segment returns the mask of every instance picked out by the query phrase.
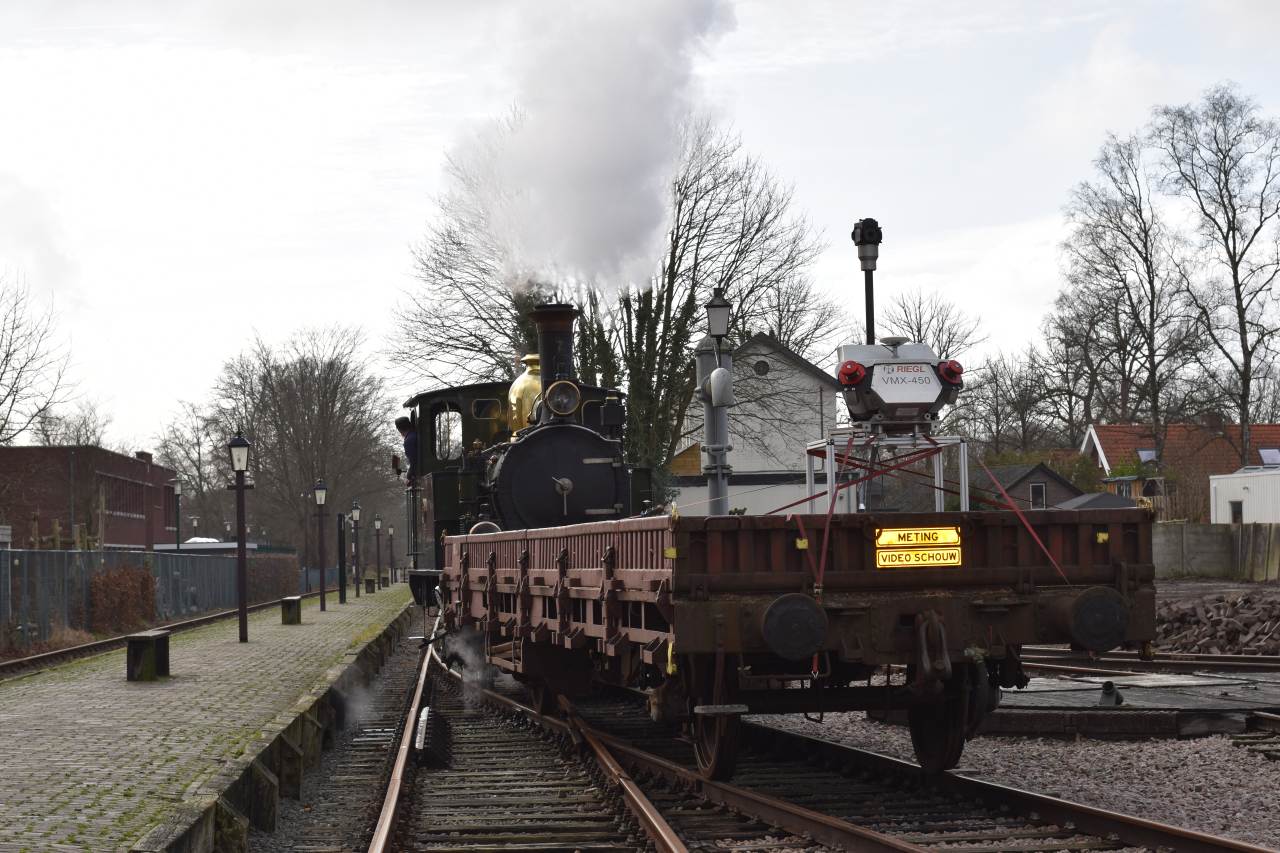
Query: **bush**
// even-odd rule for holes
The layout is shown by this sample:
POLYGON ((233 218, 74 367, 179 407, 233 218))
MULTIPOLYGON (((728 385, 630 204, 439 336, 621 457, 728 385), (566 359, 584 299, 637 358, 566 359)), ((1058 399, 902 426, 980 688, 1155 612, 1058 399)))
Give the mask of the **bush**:
POLYGON ((287 554, 265 554, 249 557, 247 564, 249 603, 257 603, 275 600, 287 596, 298 594, 298 579, 299 567, 297 555, 287 554))
POLYGON ((91 582, 92 632, 99 634, 118 632, 127 633, 135 631, 146 621, 154 618, 156 610, 156 593, 154 579, 149 571, 125 563, 116 568, 101 571, 94 575, 91 582))

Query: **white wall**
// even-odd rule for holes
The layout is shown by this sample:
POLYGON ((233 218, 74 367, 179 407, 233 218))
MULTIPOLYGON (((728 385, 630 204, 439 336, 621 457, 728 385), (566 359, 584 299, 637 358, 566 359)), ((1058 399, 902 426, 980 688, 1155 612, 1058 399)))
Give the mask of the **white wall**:
MULTIPOLYGON (((803 499, 807 496, 804 483, 771 486, 751 485, 737 485, 730 482, 728 502, 730 509, 745 508, 748 515, 761 515, 796 501, 803 499)), ((708 487, 688 487, 680 490, 677 506, 682 515, 708 515, 708 487)), ((844 489, 837 496, 836 513, 848 512, 846 504, 852 489, 844 489)), ((825 513, 827 509, 826 497, 814 498, 812 512, 825 513)), ((802 503, 781 512, 782 517, 790 513, 810 513, 807 503, 802 503)), ((819 483, 814 491, 820 494, 825 491, 825 484, 819 483)))
POLYGON ((1243 523, 1280 523, 1280 469, 1251 472, 1239 472, 1227 475, 1210 476, 1211 515, 1210 522, 1217 524, 1231 523, 1230 502, 1242 501, 1243 523))

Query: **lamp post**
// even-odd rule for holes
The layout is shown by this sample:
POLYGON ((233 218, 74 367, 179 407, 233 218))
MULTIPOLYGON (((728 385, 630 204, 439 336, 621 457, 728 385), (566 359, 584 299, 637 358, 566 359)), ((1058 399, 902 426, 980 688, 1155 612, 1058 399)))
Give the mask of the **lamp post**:
POLYGON ((199 516, 192 516, 188 518, 192 519, 193 534, 193 538, 198 537, 198 526, 199 516))
POLYGON ((381 587, 381 580, 380 533, 382 522, 380 515, 376 513, 374 521, 375 531, 375 582, 377 586, 381 587))
POLYGON ((354 522, 351 517, 350 512, 347 515, 347 531, 352 537, 351 545, 347 552, 351 558, 351 564, 353 584, 357 598, 360 598, 360 582, 356 574, 356 566, 354 536, 354 522))
POLYGON ((701 451, 707 454, 702 469, 708 478, 709 514, 714 515, 728 515, 728 479, 732 469, 726 457, 732 447, 729 443, 727 411, 733 404, 732 356, 722 359, 720 343, 727 334, 732 306, 724 297, 721 289, 717 288, 706 306, 708 337, 703 339, 697 347, 695 360, 698 395, 704 405, 704 443, 701 451))
POLYGON ((357 597, 359 597, 360 591, 360 587, 364 582, 359 543, 359 524, 361 509, 358 503, 353 502, 350 512, 353 528, 353 565, 356 576, 356 581, 357 597))
POLYGON ((230 541, 231 535, 231 531, 232 523, 229 521, 224 522, 225 532, 225 537, 224 541, 230 541))
POLYGON ((175 500, 175 551, 180 551, 180 540, 181 536, 180 523, 181 519, 180 502, 182 491, 182 484, 181 480, 176 478, 171 482, 174 490, 175 500))
POLYGON ((245 492, 253 488, 253 484, 246 484, 245 480, 250 444, 242 435, 242 431, 238 429, 236 435, 228 444, 228 450, 236 477, 235 485, 229 485, 227 489, 236 491, 237 553, 237 585, 239 628, 239 642, 248 642, 247 621, 247 563, 245 509, 245 492))
POLYGON ((322 478, 317 480, 314 490, 315 500, 317 508, 319 548, 320 596, 320 610, 325 612, 326 608, 325 577, 325 545, 324 528, 325 504, 327 489, 322 478))
POLYGON ((388 528, 389 534, 389 560, 391 575, 391 581, 396 583, 396 569, 394 557, 394 524, 389 524, 388 528))
POLYGON ((337 527, 338 572, 340 577, 339 598, 339 604, 345 604, 347 587, 345 539, 346 519, 344 513, 336 513, 337 527))

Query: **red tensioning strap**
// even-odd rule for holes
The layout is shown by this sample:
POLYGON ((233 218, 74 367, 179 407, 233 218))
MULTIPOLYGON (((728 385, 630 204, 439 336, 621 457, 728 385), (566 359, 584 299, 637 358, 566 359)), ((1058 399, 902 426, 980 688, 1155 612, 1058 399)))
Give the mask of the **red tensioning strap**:
MULTIPOLYGON (((896 465, 876 470, 865 476, 837 486, 835 490, 836 492, 857 484, 873 477, 883 475, 930 457, 940 452, 943 448, 936 448, 922 451, 900 463, 896 465)), ((763 514, 770 515, 826 495, 829 492, 823 492, 810 497, 806 497, 763 514)))
POLYGON ((1071 583, 1052 555, 1021 512, 1000 483, 991 473, 979 455, 978 460, 983 469, 991 479, 1033 538, 1049 559, 1053 566, 1068 585, 1071 583))

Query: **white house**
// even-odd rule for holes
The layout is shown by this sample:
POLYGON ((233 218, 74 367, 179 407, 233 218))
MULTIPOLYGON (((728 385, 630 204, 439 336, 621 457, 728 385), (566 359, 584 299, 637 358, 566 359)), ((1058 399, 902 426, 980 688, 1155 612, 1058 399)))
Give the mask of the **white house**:
MULTIPOLYGON (((766 334, 757 334, 732 352, 736 405, 730 409, 731 475, 729 481, 729 508, 744 509, 749 514, 761 514, 806 497, 804 454, 805 443, 820 439, 837 424, 838 413, 845 411, 841 384, 833 375, 811 363, 766 334)), ((673 458, 672 468, 678 493, 676 504, 681 514, 702 515, 708 514, 708 480, 701 472, 704 459, 699 441, 692 441, 673 458)), ((690 414, 697 424, 694 435, 701 433, 702 404, 695 401, 690 414)), ((800 505, 792 511, 808 511, 800 505)))
POLYGON ((1247 466, 1231 474, 1210 476, 1210 523, 1280 523, 1280 465, 1247 466))

